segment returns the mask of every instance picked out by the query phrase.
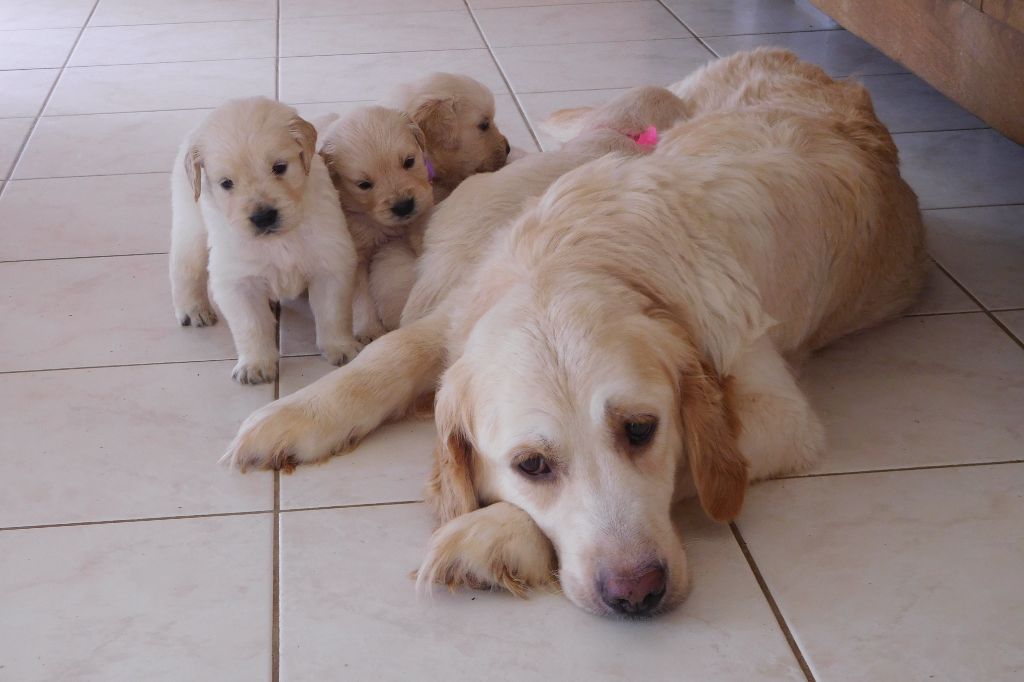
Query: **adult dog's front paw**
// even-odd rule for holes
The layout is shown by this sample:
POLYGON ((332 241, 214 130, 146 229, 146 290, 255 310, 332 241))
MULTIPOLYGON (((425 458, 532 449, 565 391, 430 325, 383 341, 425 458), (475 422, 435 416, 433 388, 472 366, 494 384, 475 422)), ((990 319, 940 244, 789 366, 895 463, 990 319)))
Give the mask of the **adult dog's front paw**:
POLYGON ((323 343, 322 351, 323 355, 327 361, 336 366, 342 366, 355 358, 358 353, 362 350, 364 344, 355 338, 351 337, 334 342, 323 343))
POLYGON ((556 558, 552 544, 529 516, 518 507, 506 502, 499 502, 453 519, 435 531, 431 539, 427 555, 416 575, 418 592, 428 591, 433 584, 443 584, 453 590, 463 585, 477 589, 500 588, 522 597, 532 588, 553 583, 556 558))
POLYGON ((256 358, 240 357, 232 372, 232 378, 242 384, 260 384, 273 381, 277 378, 278 370, 277 362, 279 358, 275 355, 264 358, 256 358))
POLYGON ((181 326, 187 326, 202 327, 214 325, 218 319, 216 314, 211 304, 207 301, 194 301, 181 306, 175 306, 175 314, 178 321, 181 326))
POLYGON ((289 397, 268 404, 256 411, 242 424, 237 435, 220 461, 244 472, 249 469, 279 469, 290 471, 297 465, 327 459, 332 453, 332 443, 328 435, 322 432, 315 418, 301 405, 296 403, 289 397))

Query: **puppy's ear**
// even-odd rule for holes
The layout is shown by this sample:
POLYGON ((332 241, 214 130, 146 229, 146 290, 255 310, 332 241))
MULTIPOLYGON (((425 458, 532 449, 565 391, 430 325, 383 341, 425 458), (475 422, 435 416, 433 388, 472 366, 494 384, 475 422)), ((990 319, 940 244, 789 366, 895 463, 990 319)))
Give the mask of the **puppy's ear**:
POLYGON ((459 147, 458 124, 458 119, 455 108, 455 99, 450 98, 431 98, 421 101, 416 107, 412 114, 412 120, 419 127, 431 146, 435 145, 447 149, 455 149, 459 147))
POLYGON ((466 393, 455 386, 464 386, 464 382, 458 381, 458 367, 453 367, 447 372, 435 405, 435 417, 439 439, 435 447, 433 468, 427 490, 427 501, 433 507, 438 523, 443 524, 458 516, 469 513, 480 508, 473 481, 473 448, 467 433, 468 425, 465 419, 465 411, 459 402, 467 400, 466 393))
POLYGON ((201 194, 202 182, 202 160, 200 151, 197 145, 192 145, 186 153, 184 157, 184 164, 186 175, 194 190, 194 200, 197 202, 201 194))
POLYGON ((576 137, 583 132, 587 117, 593 111, 593 107, 581 107, 577 108, 557 110, 538 124, 541 130, 561 142, 566 142, 576 137))
POLYGON ((739 425, 730 400, 730 378, 721 379, 710 365, 701 362, 697 371, 684 371, 681 388, 681 402, 684 444, 691 472, 702 507, 711 518, 724 522, 730 521, 738 515, 743 503, 748 478, 746 458, 739 452, 737 441, 739 425))
POLYGON ((299 116, 294 116, 289 123, 289 131, 294 140, 298 143, 301 149, 300 156, 305 174, 309 174, 313 156, 315 151, 317 136, 316 128, 310 123, 299 116))

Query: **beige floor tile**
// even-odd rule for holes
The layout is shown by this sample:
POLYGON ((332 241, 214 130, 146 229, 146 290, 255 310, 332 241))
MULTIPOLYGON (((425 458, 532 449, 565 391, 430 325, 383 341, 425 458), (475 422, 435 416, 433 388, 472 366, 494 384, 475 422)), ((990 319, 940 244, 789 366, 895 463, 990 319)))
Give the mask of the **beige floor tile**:
POLYGON ((943 265, 989 309, 1024 307, 1024 205, 926 211, 925 218, 929 231, 929 244, 931 252, 938 262, 943 265))
POLYGON ((890 680, 984 680, 994 682, 1018 680, 1024 668, 1024 650, 1019 645, 1019 633, 1024 631, 1024 596, 1019 587, 1024 568, 1024 533, 1019 520, 1024 514, 1024 464, 832 477, 766 483, 751 489, 739 526, 754 558, 818 680, 852 682, 890 680))
POLYGON ((260 473, 244 476, 216 464, 239 424, 248 414, 273 398, 272 384, 249 391, 229 380, 233 361, 0 374, 0 429, 9 452, 17 452, 18 466, 10 467, 0 483, 0 526, 6 527, 263 510, 274 508, 272 475, 260 473))
POLYGON ((622 88, 645 84, 669 84, 679 80, 696 68, 711 60, 711 56, 695 39, 673 39, 669 40, 495 48, 494 52, 508 77, 514 91, 520 93, 557 91, 577 89, 595 89, 622 88))
POLYGON ((469 5, 474 9, 486 9, 531 6, 542 6, 575 4, 586 4, 607 2, 609 0, 468 0, 469 5))
POLYGON ((0 242, 0 260, 15 260, 120 255, 166 252, 169 246, 170 222, 170 182, 168 174, 123 175, 10 181, 0 201, 0 220, 6 238, 0 242))
POLYGON ((815 472, 851 471, 1020 459, 1024 427, 1024 382, 1024 353, 983 313, 905 318, 843 340, 817 354, 804 370, 802 378, 812 402, 825 424, 828 442, 825 455, 815 472))
POLYGON ((486 47, 468 12, 464 11, 446 12, 414 12, 298 18, 281 20, 281 56, 325 55, 479 48, 486 47))
POLYGON ((0 180, 7 178, 18 153, 30 130, 33 122, 33 118, 12 118, 8 119, 0 119, 0 180))
POLYGON ((0 32, 0 69, 29 69, 55 67, 62 67, 79 32, 79 28, 57 28, 53 29, 18 30, 0 32))
POLYGON ((672 613, 646 625, 592 617, 556 594, 535 594, 525 601, 503 593, 464 591, 451 594, 439 589, 432 599, 417 599, 408 573, 419 565, 432 527, 428 510, 420 504, 367 508, 294 512, 282 514, 281 631, 281 682, 330 678, 341 669, 354 679, 406 680, 413 679, 479 680, 481 675, 494 680, 631 680, 635 679, 754 680, 803 680, 801 674, 750 571, 728 528, 706 522, 691 506, 683 517, 695 587, 688 601, 672 613), (552 655, 535 655, 525 652, 550 651, 552 655))
POLYGON ((952 130, 966 128, 986 127, 986 123, 972 115, 913 74, 891 74, 864 77, 860 79, 870 92, 877 116, 893 133, 923 131, 952 130))
POLYGON ((18 178, 37 178, 157 172, 169 172, 181 142, 187 134, 209 114, 208 110, 185 110, 179 111, 103 114, 73 116, 45 117, 40 120, 14 176, 18 178))
POLYGON ((8 2, 0 3, 0 30, 18 29, 41 29, 83 26, 97 0, 32 0, 32 2, 8 2))
POLYGON ((6 615, 0 621, 0 637, 5 677, 20 682, 75 680, 174 682, 186 679, 244 682, 270 682, 272 565, 272 519, 268 514, 0 532, 0 594, 6 615))
POLYGON ((4 93, 0 101, 0 118, 15 117, 33 117, 37 115, 58 74, 59 69, 30 69, 28 70, 0 71, 0 92, 4 93))
POLYGON ((108 27, 91 27, 85 30, 68 65, 74 66, 104 65, 209 60, 267 58, 276 55, 276 30, 274 21, 227 21, 225 22, 162 24, 108 27))
POLYGON ((260 59, 80 67, 66 69, 46 109, 45 115, 85 114, 207 108, 215 107, 232 98, 259 96, 275 98, 276 65, 274 59, 260 59))
POLYGON ((752 3, 748 0, 666 0, 666 5, 698 36, 717 36, 759 33, 771 33, 831 29, 839 27, 831 18, 817 9, 807 0, 770 0, 752 3))
POLYGON ((90 22, 90 26, 149 24, 263 19, 272 20, 276 19, 277 4, 275 0, 177 0, 170 2, 164 0, 100 0, 95 12, 90 22))
POLYGON ((1014 311, 1006 311, 995 314, 999 320, 1008 327, 1010 331, 1014 334, 1019 342, 1024 346, 1024 310, 1018 310, 1014 311))
POLYGON ((932 265, 929 269, 925 288, 916 304, 907 311, 906 315, 919 315, 972 312, 981 310, 960 287, 936 266, 932 265))
POLYGON ((476 10, 475 15, 491 47, 660 39, 669 38, 688 38, 692 35, 658 2, 615 2, 575 5, 559 5, 483 10, 476 10))
POLYGON ((281 0, 281 18, 352 15, 386 13, 398 13, 430 11, 463 10, 466 5, 460 0, 281 0))
MULTIPOLYGON (((222 321, 210 328, 180 327, 175 319, 170 302, 167 255, 153 255, 47 261, 34 261, 0 264, 0 317, 6 321, 0 328, 0 371, 14 371, 235 358, 235 352, 226 324, 222 321)), ((224 367, 223 380, 231 384, 230 368, 224 367)), ((257 386, 238 389, 260 391, 257 386)))
POLYGON ((860 76, 908 72, 906 68, 890 59, 866 42, 846 31, 810 31, 805 32, 734 36, 710 38, 706 41, 715 52, 722 56, 763 46, 775 46, 791 49, 802 58, 817 63, 833 77, 853 75, 860 76))

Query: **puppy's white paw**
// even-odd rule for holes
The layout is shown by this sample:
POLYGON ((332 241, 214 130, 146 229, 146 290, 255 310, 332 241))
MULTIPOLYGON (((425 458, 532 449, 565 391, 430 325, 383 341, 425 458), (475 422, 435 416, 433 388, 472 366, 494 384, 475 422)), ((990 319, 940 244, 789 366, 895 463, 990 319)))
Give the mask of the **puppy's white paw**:
POLYGON ((232 372, 232 378, 242 384, 261 384, 273 381, 277 378, 278 370, 277 363, 278 357, 274 355, 263 358, 254 358, 240 357, 232 372))
POLYGON ((499 502, 453 519, 435 531, 431 539, 427 555, 416 575, 417 590, 424 593, 435 583, 446 585, 452 590, 463 585, 477 589, 501 588, 523 598, 530 588, 543 586, 553 582, 556 557, 551 543, 529 516, 521 509, 507 502, 499 502))
POLYGON ((175 308, 176 318, 181 326, 187 326, 202 327, 214 325, 218 319, 216 314, 211 304, 207 301, 197 301, 188 303, 184 306, 175 308))
POLYGON ((367 345, 377 338, 387 333, 387 329, 377 320, 355 324, 355 331, 354 336, 362 345, 367 345))
POLYGON ((220 462, 244 472, 249 469, 279 469, 290 471, 300 464, 318 461, 330 457, 334 444, 330 436, 321 429, 314 416, 301 405, 294 402, 291 396, 266 405, 255 412, 245 421, 220 462))
POLYGON ((364 343, 350 336, 349 338, 323 344, 322 353, 326 360, 336 366, 341 366, 347 363, 356 357, 363 347, 364 343))

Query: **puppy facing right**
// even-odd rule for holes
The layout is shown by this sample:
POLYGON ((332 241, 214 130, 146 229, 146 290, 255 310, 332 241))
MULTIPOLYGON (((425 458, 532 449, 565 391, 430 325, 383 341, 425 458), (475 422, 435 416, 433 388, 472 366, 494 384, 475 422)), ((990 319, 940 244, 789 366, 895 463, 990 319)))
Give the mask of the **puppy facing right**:
POLYGON ((369 341, 396 327, 412 281, 415 259, 421 249, 426 220, 434 203, 434 194, 424 152, 425 137, 419 127, 402 112, 379 106, 366 106, 336 119, 324 131, 320 153, 329 170, 358 253, 358 261, 354 300, 354 329, 359 338, 369 341))
POLYGON ((433 168, 434 197, 436 202, 443 200, 464 180, 475 173, 496 171, 505 165, 511 150, 508 140, 500 131, 494 121, 495 105, 493 94, 485 85, 465 75, 446 73, 434 73, 421 80, 399 86, 387 101, 389 105, 406 113, 423 131, 427 156, 433 168))
POLYGON ((308 293, 316 324, 317 345, 332 364, 344 364, 362 348, 352 334, 352 298, 356 253, 325 164, 315 152, 316 130, 290 107, 264 97, 230 101, 213 112, 183 143, 172 171, 173 218, 170 263, 173 306, 180 325, 201 327, 217 322, 209 294, 229 323, 239 358, 231 376, 243 384, 270 382, 277 377, 276 319, 270 303, 308 293))

